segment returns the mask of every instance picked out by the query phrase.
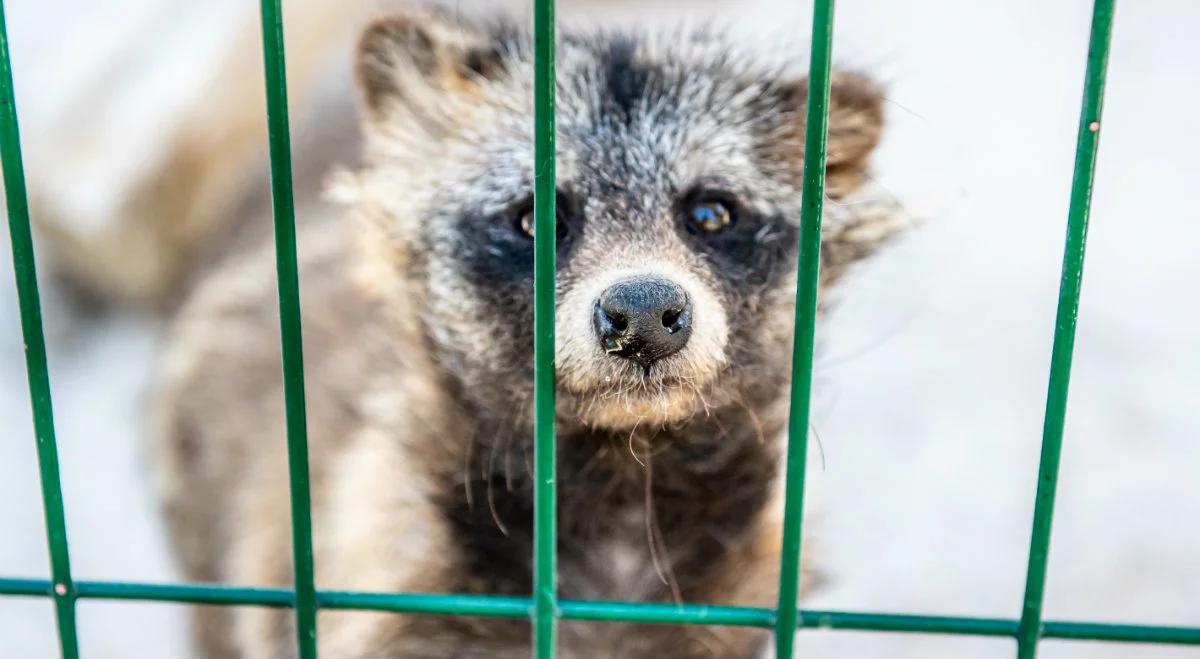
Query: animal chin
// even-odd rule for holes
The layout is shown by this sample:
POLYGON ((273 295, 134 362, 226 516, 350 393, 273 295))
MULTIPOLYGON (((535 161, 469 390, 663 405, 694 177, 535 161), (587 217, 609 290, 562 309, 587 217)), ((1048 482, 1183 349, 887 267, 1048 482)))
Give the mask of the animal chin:
POLYGON ((586 392, 576 392, 577 410, 580 421, 590 426, 617 429, 628 429, 638 426, 655 426, 683 421, 705 410, 705 400, 703 394, 696 387, 677 378, 631 379, 621 383, 610 382, 606 387, 586 392))

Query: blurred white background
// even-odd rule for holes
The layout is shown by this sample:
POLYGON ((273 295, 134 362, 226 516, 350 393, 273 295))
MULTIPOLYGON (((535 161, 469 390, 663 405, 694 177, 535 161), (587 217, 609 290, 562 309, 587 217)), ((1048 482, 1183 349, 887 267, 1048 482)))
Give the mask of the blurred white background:
MULTIPOLYGON (((836 37, 839 66, 864 70, 887 82, 889 129, 875 165, 878 182, 926 222, 858 274, 825 332, 827 348, 818 361, 817 429, 823 456, 814 443, 806 530, 816 539, 812 557, 829 581, 803 604, 813 608, 1010 617, 1019 614, 1090 11, 1089 0, 977 0, 973 2, 844 0, 838 6, 836 37)), ((1200 133, 1196 125, 1200 94, 1200 4, 1190 0, 1118 2, 1046 605, 1051 618, 1200 626, 1200 294, 1200 133)), ((93 317, 72 310, 49 280, 43 288, 73 567, 78 579, 174 580, 140 455, 142 406, 158 329, 151 319, 119 314, 93 317)), ((153 29, 154 23, 196 5, 178 0, 13 0, 6 3, 27 161, 35 163, 53 125, 40 114, 81 77, 98 43, 153 29)), ((48 572, 31 425, 7 240, 0 252, 0 575, 38 577, 48 572)), ((811 6, 805 1, 562 0, 565 20, 669 23, 679 15, 746 33, 748 44, 790 41, 803 59, 811 6)), ((81 645, 86 658, 187 657, 184 609, 180 606, 83 602, 80 608, 81 645)), ((1015 651, 1011 640, 803 631, 800 647, 810 657, 1009 658, 1015 651)), ((51 606, 45 601, 0 598, 0 658, 56 657, 51 606)), ((1196 658, 1197 649, 1046 642, 1041 656, 1051 658, 1196 658)), ((53 180, 76 195, 101 195, 107 172, 92 160, 53 180)), ((204 13, 218 37, 222 19, 255 20, 256 3, 206 0, 204 13)), ((123 131, 135 131, 171 110, 166 92, 160 108, 150 96, 125 109, 123 131)), ((118 146, 126 138, 99 121, 83 130, 118 146)), ((55 174, 50 167, 30 165, 30 185, 55 174)), ((181 62, 172 84, 187 81, 189 62, 181 62)), ((112 101, 97 83, 97 109, 112 101)), ((485 4, 460 2, 463 12, 485 4)))

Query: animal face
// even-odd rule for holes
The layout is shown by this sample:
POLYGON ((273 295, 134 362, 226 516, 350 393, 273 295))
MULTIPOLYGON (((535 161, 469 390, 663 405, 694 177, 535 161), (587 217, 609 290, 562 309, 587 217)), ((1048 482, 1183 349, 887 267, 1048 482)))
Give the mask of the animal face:
MULTIPOLYGON (((748 56, 709 31, 664 37, 565 34, 559 41, 557 94, 557 367, 561 422, 612 429, 678 423, 711 408, 777 395, 786 379, 790 357, 806 84, 748 56)), ((373 23, 361 40, 358 69, 365 116, 366 166, 359 177, 359 205, 399 270, 423 301, 424 327, 434 352, 473 403, 521 419, 531 398, 533 287, 532 193, 533 149, 531 62, 527 36, 515 28, 466 25, 433 13, 412 12, 373 23)), ((833 87, 829 155, 829 192, 836 197, 856 187, 881 128, 880 95, 872 85, 857 77, 837 76, 833 87)), ((826 220, 832 228, 852 226, 852 218, 826 220)))

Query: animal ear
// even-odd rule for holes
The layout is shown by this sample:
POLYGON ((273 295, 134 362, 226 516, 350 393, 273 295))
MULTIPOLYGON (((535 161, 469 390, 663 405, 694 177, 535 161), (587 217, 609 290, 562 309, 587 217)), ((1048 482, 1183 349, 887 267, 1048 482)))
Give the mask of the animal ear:
MULTIPOLYGON (((882 90, 864 76, 838 72, 831 79, 826 157, 826 194, 835 200, 847 196, 861 187, 867 176, 869 158, 881 139, 884 119, 882 90)), ((824 288, 832 287, 857 263, 867 258, 913 223, 910 217, 895 201, 865 197, 850 204, 826 204, 822 228, 822 252, 821 283, 824 288)), ((789 152, 784 158, 791 173, 798 177, 802 174, 808 89, 809 82, 805 79, 782 86, 783 100, 789 110, 782 115, 788 123, 781 146, 789 152)))
POLYGON ((479 82, 501 76, 506 66, 500 39, 485 29, 431 10, 410 9, 378 19, 366 27, 359 41, 356 62, 356 76, 365 112, 369 119, 380 120, 401 109, 420 113, 420 105, 431 102, 430 94, 466 94, 478 88, 479 82))
MULTIPOLYGON (((826 161, 826 191, 829 196, 835 198, 843 197, 861 186, 866 174, 868 158, 879 142, 883 127, 883 95, 879 87, 865 77, 848 73, 834 73, 831 80, 826 161)), ((807 109, 808 80, 804 79, 787 87, 785 91, 786 102, 792 107, 802 111, 807 109)), ((804 133, 804 122, 802 115, 792 134, 792 145, 799 144, 800 148, 792 154, 803 153, 804 133)), ((802 169, 801 158, 795 158, 797 166, 802 169)))

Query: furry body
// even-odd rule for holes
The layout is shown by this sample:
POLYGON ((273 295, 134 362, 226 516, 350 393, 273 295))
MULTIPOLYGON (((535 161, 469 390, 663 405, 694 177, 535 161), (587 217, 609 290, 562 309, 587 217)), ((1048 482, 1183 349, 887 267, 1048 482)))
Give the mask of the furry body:
MULTIPOLYGON (((559 386, 559 573, 562 598, 773 605, 778 557, 778 478, 792 325, 805 85, 701 32, 656 40, 619 35, 563 36, 559 54, 559 253, 556 357, 559 386), (590 324, 597 295, 616 282, 651 275, 676 282, 696 309, 687 347, 644 368, 600 350, 590 324), (697 234, 686 221, 695 204, 717 200, 737 216, 720 234, 697 234)), ((343 177, 340 190, 351 209, 349 221, 310 226, 301 237, 301 270, 317 575, 319 587, 384 592, 452 592, 528 595, 531 581, 532 241, 518 230, 531 193, 530 59, 524 34, 508 28, 465 25, 431 13, 413 12, 374 23, 363 36, 358 63, 366 141, 363 169, 343 177)), ((271 253, 265 249, 210 276, 179 314, 163 368, 155 442, 161 487, 176 549, 189 576, 197 580, 281 586, 291 583, 288 495, 271 253)), ((521 622, 323 611, 319 634, 323 657, 524 657, 529 653, 528 624, 521 622)), ((563 657, 755 657, 767 635, 763 630, 562 623, 563 657)), ((835 80, 830 124, 829 192, 840 197, 857 187, 882 125, 879 94, 861 78, 841 76, 835 80)), ((294 654, 289 611, 197 611, 202 655, 272 659, 294 654)), ((832 208, 826 221, 825 287, 896 228, 893 217, 848 205, 832 208)))

